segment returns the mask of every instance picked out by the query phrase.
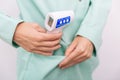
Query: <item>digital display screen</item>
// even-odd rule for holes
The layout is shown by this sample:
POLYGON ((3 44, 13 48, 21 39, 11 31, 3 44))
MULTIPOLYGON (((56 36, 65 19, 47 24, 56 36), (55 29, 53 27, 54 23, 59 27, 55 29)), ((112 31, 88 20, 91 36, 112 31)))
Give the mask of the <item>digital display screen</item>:
POLYGON ((53 18, 49 17, 49 18, 48 24, 51 28, 53 23, 53 18))

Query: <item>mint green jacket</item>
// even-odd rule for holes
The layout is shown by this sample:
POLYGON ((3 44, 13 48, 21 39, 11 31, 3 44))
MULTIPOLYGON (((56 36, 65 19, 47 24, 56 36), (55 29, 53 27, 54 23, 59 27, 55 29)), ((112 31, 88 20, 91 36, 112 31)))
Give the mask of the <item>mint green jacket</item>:
POLYGON ((111 3, 111 0, 17 0, 18 5, 20 10, 20 18, 16 19, 9 17, 0 11, 0 38, 2 39, 16 48, 19 54, 18 55, 17 62, 18 80, 92 80, 92 73, 93 71, 96 67, 98 63, 97 55, 96 55, 99 48, 101 44, 101 35, 106 19, 107 18, 111 3), (75 13, 75 17, 74 22, 69 25, 63 30, 63 34, 62 39, 60 43, 62 47, 59 49, 55 51, 53 56, 45 56, 32 53, 28 52, 13 42, 13 38, 14 34, 17 24, 23 21, 28 22, 35 22, 39 24, 43 27, 44 27, 45 16, 46 16, 48 12, 60 11, 64 11, 62 10, 73 10, 75 13), (64 54, 66 49, 71 43, 76 36, 76 35, 80 35, 88 39, 94 44, 95 48, 93 54, 91 58, 87 60, 72 67, 62 70, 58 68, 58 64, 65 58, 64 54))

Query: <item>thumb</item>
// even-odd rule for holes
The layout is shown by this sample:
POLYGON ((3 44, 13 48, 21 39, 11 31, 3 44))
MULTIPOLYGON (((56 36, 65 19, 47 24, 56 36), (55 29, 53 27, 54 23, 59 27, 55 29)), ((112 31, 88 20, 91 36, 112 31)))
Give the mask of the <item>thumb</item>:
POLYGON ((33 28, 39 32, 47 33, 46 32, 46 30, 39 25, 37 24, 32 25, 35 27, 33 28))

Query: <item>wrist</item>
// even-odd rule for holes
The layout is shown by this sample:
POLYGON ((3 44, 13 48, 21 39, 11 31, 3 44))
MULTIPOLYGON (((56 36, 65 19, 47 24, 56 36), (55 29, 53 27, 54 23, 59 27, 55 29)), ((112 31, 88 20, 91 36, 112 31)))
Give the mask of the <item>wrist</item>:
POLYGON ((17 37, 16 39, 17 36, 17 32, 21 26, 24 22, 19 22, 21 23, 18 23, 14 32, 13 39, 13 44, 18 46, 18 44, 16 42, 17 37))

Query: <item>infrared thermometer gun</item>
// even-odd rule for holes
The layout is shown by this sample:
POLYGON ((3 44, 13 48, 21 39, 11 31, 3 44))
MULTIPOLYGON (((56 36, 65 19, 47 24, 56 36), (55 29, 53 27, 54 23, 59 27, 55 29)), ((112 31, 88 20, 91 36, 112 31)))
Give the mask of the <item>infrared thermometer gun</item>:
POLYGON ((56 12, 52 12, 47 14, 45 22, 45 26, 49 34, 50 33, 57 33, 62 31, 62 30, 65 26, 66 25, 72 22, 74 18, 74 12, 72 11, 60 11, 56 12))

